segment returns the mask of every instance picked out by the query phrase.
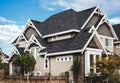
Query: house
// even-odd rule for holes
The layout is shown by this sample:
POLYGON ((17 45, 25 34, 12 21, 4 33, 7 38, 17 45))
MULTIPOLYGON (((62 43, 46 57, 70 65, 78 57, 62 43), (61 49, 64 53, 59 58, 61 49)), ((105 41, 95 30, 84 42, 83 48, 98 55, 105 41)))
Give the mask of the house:
POLYGON ((2 51, 1 47, 0 50, 0 63, 8 63, 8 59, 10 57, 3 52, 2 51))
POLYGON ((20 55, 26 51, 28 51, 32 54, 33 54, 36 61, 37 62, 35 66, 34 73, 35 75, 38 74, 42 76, 49 72, 54 76, 59 75, 65 71, 69 71, 70 75, 70 79, 72 79, 72 74, 70 70, 71 66, 72 66, 74 61, 77 59, 81 61, 81 74, 79 78, 81 81, 81 83, 85 83, 85 78, 88 77, 89 73, 95 73, 99 75, 100 74, 99 70, 95 64, 98 59, 99 61, 102 57, 106 57, 109 54, 113 54, 114 52, 114 40, 118 40, 118 38, 116 34, 113 29, 112 25, 110 23, 108 18, 107 17, 98 6, 80 11, 76 11, 72 9, 69 9, 65 11, 55 14, 51 16, 44 21, 42 22, 34 20, 29 19, 26 24, 25 28, 21 34, 12 42, 15 48, 13 51, 9 61, 10 71, 11 75, 15 74, 14 69, 14 65, 12 65, 13 59, 14 61, 14 56, 19 55, 20 55))
POLYGON ((120 24, 116 24, 112 26, 114 27, 113 28, 118 38, 118 40, 115 40, 114 43, 114 49, 115 55, 120 56, 120 24))

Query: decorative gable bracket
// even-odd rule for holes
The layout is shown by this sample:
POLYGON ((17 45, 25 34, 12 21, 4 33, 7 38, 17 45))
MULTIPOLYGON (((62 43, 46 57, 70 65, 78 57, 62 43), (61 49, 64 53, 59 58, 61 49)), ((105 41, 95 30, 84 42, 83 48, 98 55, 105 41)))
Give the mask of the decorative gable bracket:
POLYGON ((43 47, 38 41, 36 37, 32 34, 31 38, 30 38, 26 47, 24 51, 24 52, 27 51, 31 44, 35 43, 37 45, 41 48, 41 50, 45 49, 47 47, 43 47))

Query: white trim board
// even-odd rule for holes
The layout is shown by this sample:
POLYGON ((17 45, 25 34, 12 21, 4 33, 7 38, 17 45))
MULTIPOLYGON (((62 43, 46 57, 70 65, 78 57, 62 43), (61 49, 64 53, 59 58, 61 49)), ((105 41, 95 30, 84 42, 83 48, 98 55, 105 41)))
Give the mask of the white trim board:
POLYGON ((24 33, 28 27, 29 26, 31 26, 34 30, 35 28, 36 32, 39 34, 40 38, 42 35, 35 26, 30 19, 28 19, 26 24, 25 27, 25 28, 22 33, 24 33), (33 25, 30 25, 31 24, 33 25))
POLYGON ((41 50, 45 49, 45 47, 42 46, 42 45, 38 42, 37 38, 32 34, 32 36, 30 38, 28 42, 28 43, 24 51, 24 52, 27 51, 30 45, 33 43, 37 44, 41 48, 41 50), (36 40, 34 41, 34 40, 36 40), (35 41, 37 41, 35 42, 35 41))
POLYGON ((51 34, 45 35, 41 38, 44 38, 51 37, 60 35, 72 32, 80 32, 80 30, 74 29, 70 29, 72 30, 68 30, 64 31, 51 34))
POLYGON ((96 36, 102 47, 105 53, 107 54, 107 52, 103 44, 102 45, 102 41, 101 41, 99 36, 96 30, 95 30, 92 34, 90 38, 88 40, 84 47, 83 46, 82 53, 83 53, 92 39, 95 35, 96 35, 96 36))
POLYGON ((74 50, 70 51, 67 51, 61 52, 49 53, 45 55, 47 56, 50 57, 48 56, 60 55, 65 54, 78 53, 82 51, 80 50, 74 50))
POLYGON ((97 6, 92 13, 88 18, 81 28, 82 29, 83 29, 92 17, 97 9, 100 7, 98 6, 97 6))

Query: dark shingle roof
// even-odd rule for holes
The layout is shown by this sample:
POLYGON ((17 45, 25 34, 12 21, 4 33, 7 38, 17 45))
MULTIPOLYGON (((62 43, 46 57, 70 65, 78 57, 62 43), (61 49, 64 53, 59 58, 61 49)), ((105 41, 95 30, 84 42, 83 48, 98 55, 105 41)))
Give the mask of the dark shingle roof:
POLYGON ((114 27, 113 28, 117 36, 119 41, 120 41, 120 24, 116 24, 112 26, 114 27))
POLYGON ((90 8, 79 12, 77 12, 72 9, 67 10, 51 16, 43 22, 41 23, 42 22, 33 21, 33 22, 41 34, 44 35, 52 34, 58 32, 64 31, 72 29, 76 29, 80 30, 83 25, 91 14, 95 9, 97 7, 92 7, 94 8, 90 8))
POLYGON ((24 49, 26 48, 17 48, 17 49, 21 55, 22 54, 24 53, 24 49))
MULTIPOLYGON (((46 47, 46 49, 43 49, 49 53, 59 52, 75 50, 79 50, 83 48, 91 36, 91 33, 88 33, 88 30, 91 28, 87 28, 81 29, 81 28, 95 9, 97 7, 92 7, 94 8, 90 8, 79 12, 77 12, 72 9, 67 10, 54 15, 53 15, 44 21, 42 22, 37 21, 33 20, 31 20, 34 25, 35 25, 38 30, 42 35, 42 36, 51 34, 63 31, 74 29, 80 30, 80 32, 76 33, 76 36, 70 39, 57 41, 55 42, 47 42, 46 39, 41 38, 43 37, 37 36, 36 37, 38 41, 39 41, 41 45, 46 47)), ((21 54, 21 52, 23 53, 24 48, 20 48, 18 49, 21 54)))
POLYGON ((58 41, 54 42, 49 42, 51 43, 47 44, 47 48, 45 49, 49 52, 47 53, 59 52, 68 51, 82 49, 90 37, 91 35, 91 33, 88 33, 89 28, 84 28, 86 29, 81 30, 81 32, 75 36, 75 37, 71 39, 58 41))

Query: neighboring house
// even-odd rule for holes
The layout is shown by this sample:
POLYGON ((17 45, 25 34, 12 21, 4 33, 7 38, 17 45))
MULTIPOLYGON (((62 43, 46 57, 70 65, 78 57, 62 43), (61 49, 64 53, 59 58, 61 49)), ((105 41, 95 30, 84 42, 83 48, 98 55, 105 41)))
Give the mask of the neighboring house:
POLYGON ((114 27, 113 28, 118 38, 118 40, 115 40, 114 43, 114 49, 115 53, 114 51, 115 55, 120 56, 120 24, 116 24, 112 26, 114 27))
POLYGON ((100 74, 99 70, 94 63, 96 63, 96 61, 101 59, 101 58, 114 53, 114 43, 113 45, 114 40, 118 40, 118 38, 111 25, 107 17, 101 10, 98 6, 96 7, 95 7, 84 10, 77 12, 75 10, 71 9, 67 10, 51 16, 47 19, 45 21, 41 22, 34 20, 29 19, 26 24, 25 28, 23 31, 12 43, 15 47, 9 61, 10 67, 10 74, 14 74, 14 67, 12 63, 14 56, 19 55, 20 55, 26 51, 28 51, 33 54, 37 62, 34 71, 35 75, 38 74, 42 76, 46 74, 47 73, 51 72, 52 75, 59 75, 64 72, 69 70, 70 74, 70 79, 72 79, 72 75, 70 69, 73 64, 74 59, 78 57, 81 61, 81 70, 82 72, 80 77, 81 83, 85 81, 84 79, 90 74, 88 73, 93 73, 100 74))
POLYGON ((1 48, 0 51, 0 63, 8 63, 8 60, 9 56, 2 52, 1 48))

